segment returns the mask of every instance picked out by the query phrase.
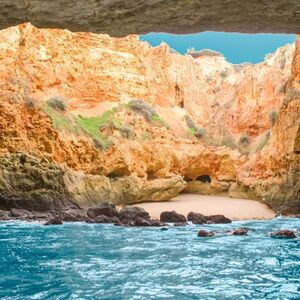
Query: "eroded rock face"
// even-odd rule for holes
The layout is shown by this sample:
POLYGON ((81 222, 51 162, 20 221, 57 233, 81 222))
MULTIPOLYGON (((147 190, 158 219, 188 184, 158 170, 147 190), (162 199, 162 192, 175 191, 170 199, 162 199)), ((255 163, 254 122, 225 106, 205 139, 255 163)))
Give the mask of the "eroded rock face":
POLYGON ((162 201, 171 199, 184 189, 188 192, 258 199, 267 203, 277 210, 296 213, 300 211, 299 182, 299 141, 300 137, 299 120, 299 46, 289 45, 280 48, 262 63, 255 65, 230 65, 222 55, 208 51, 183 56, 175 53, 166 44, 153 48, 135 36, 118 39, 90 33, 72 33, 66 30, 40 30, 28 23, 0 31, 1 54, 0 79, 1 88, 0 103, 0 209, 14 207, 32 210, 49 210, 73 207, 84 208, 93 207, 104 201, 110 201, 115 204, 128 204, 146 201, 162 201), (66 107, 65 111, 59 111, 49 105, 49 98, 60 96, 66 107))
POLYGON ((114 0, 106 1, 87 0, 73 1, 69 6, 62 0, 44 2, 40 0, 26 1, 17 0, 13 1, 7 0, 2 0, 0 4, 0 27, 5 28, 23 22, 30 21, 37 26, 41 27, 64 28, 76 31, 89 31, 101 33, 107 33, 114 36, 122 36, 134 33, 158 32, 191 33, 203 31, 226 31, 255 33, 259 32, 286 33, 296 33, 300 31, 299 20, 299 14, 300 6, 297 0, 276 0, 265 2, 254 0, 248 2, 232 0, 226 1, 226 5, 222 0, 211 1, 207 0, 195 1, 186 1, 174 0, 167 3, 163 0, 131 1, 114 0))

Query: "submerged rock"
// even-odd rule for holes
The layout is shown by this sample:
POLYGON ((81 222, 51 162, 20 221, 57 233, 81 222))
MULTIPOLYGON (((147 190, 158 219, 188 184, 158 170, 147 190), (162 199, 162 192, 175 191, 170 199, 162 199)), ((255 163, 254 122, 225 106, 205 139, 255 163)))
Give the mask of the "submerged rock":
POLYGON ((213 224, 222 224, 231 223, 232 221, 228 218, 227 218, 223 215, 212 215, 207 217, 208 221, 213 224))
POLYGON ((110 202, 103 202, 101 203, 95 207, 90 208, 87 210, 87 214, 90 218, 94 218, 100 215, 104 215, 108 217, 111 217, 118 216, 118 212, 115 206, 115 205, 110 202))
POLYGON ((187 218, 190 222, 191 220, 193 224, 203 224, 207 223, 207 217, 200 213, 190 212, 187 216, 187 218))
POLYGON ((270 237, 273 238, 296 238, 296 234, 293 231, 285 229, 281 229, 283 230, 278 230, 271 233, 270 232, 270 237))
POLYGON ((249 228, 238 228, 240 229, 235 229, 232 231, 232 235, 240 236, 247 235, 249 230, 249 228))
POLYGON ((179 214, 175 211, 163 211, 160 216, 160 220, 161 222, 178 223, 184 222, 184 224, 187 220, 185 216, 181 214, 179 214))
POLYGON ((213 231, 199 230, 198 233, 198 237, 210 237, 215 236, 215 232, 213 231))
POLYGON ((89 223, 108 223, 117 224, 121 223, 118 217, 115 216, 111 217, 107 216, 102 214, 103 215, 98 215, 97 217, 90 219, 88 219, 84 222, 89 223))

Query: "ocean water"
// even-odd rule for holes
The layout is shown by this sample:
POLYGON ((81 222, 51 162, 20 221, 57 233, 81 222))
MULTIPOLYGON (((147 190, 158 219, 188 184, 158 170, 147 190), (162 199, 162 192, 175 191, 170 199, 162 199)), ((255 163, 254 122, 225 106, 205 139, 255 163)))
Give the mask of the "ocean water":
POLYGON ((300 219, 278 218, 270 221, 233 222, 232 224, 199 226, 176 227, 163 231, 159 228, 125 228, 99 224, 69 223, 62 226, 43 226, 37 223, 15 222, 0 222, 0 299, 114 299, 252 299, 300 299, 300 238, 292 240, 272 239, 266 235, 271 231, 282 228, 297 230, 300 226, 300 219), (211 238, 197 238, 198 228, 221 229, 235 228, 245 226, 253 229, 248 236, 219 236, 211 238))

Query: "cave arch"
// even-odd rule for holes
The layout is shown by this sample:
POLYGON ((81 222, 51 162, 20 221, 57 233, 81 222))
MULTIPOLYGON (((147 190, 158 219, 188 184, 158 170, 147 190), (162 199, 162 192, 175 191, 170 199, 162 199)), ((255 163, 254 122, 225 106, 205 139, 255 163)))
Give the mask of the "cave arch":
POLYGON ((206 175, 202 175, 198 177, 197 177, 196 181, 199 181, 203 183, 208 183, 210 184, 212 180, 211 179, 210 175, 204 174, 206 175))

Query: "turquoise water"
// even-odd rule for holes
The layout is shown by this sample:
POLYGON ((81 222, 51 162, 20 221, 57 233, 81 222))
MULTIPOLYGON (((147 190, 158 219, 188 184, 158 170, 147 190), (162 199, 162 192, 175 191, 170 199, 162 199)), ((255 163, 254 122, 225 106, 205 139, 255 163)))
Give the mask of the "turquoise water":
POLYGON ((163 231, 159 228, 121 228, 110 225, 92 224, 66 224, 62 226, 44 226, 37 224, 18 222, 0 223, 0 299, 153 299, 300 299, 300 239, 288 240, 268 238, 267 233, 273 230, 284 228, 295 230, 300 227, 300 219, 288 219, 279 218, 269 221, 233 222, 233 224, 178 227, 163 231), (211 238, 197 238, 198 228, 221 229, 235 228, 245 226, 255 229, 249 236, 219 236, 211 238))

